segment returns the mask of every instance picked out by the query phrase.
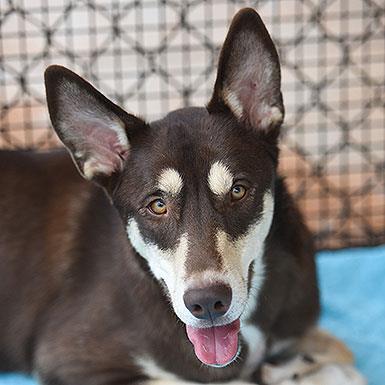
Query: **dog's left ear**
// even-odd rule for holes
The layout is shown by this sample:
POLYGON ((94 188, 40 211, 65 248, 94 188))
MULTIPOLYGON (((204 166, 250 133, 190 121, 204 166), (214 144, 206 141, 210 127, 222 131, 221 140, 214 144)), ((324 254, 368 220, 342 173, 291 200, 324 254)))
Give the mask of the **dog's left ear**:
POLYGON ((258 14, 252 8, 244 8, 235 15, 220 54, 217 77, 212 98, 207 107, 210 113, 230 110, 239 121, 261 131, 267 132, 278 129, 283 120, 284 110, 280 86, 281 81, 279 60, 277 52, 267 30, 258 14))

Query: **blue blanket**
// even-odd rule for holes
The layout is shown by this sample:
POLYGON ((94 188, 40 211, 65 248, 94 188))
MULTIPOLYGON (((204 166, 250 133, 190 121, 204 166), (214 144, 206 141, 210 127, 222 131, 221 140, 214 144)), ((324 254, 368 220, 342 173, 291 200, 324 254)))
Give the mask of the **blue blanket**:
POLYGON ((385 381, 385 245, 376 248, 356 249, 348 249, 335 252, 328 251, 320 253, 317 260, 319 274, 323 311, 321 319, 321 326, 329 330, 344 341, 354 352, 356 359, 356 365, 366 377, 370 385, 383 385, 385 381))
MULTIPOLYGON (((317 260, 319 274, 323 311, 320 322, 322 327, 330 331, 347 343, 355 354, 357 366, 369 380, 369 385, 383 385, 385 381, 385 245, 374 248, 348 249, 337 251, 327 251, 319 253, 317 260)), ((0 378, 0 385, 37 385, 34 381, 27 377, 15 374, 2 374, 0 378)))

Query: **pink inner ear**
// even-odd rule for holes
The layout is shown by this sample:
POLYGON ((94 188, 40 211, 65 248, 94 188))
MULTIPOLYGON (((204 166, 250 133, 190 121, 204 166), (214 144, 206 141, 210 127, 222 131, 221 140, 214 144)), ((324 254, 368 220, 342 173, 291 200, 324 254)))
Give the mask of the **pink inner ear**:
POLYGON ((267 129, 272 125, 279 123, 282 120, 283 116, 278 108, 270 105, 273 96, 264 86, 253 79, 246 79, 236 82, 239 84, 234 84, 234 88, 236 91, 236 95, 241 106, 242 118, 249 121, 250 124, 254 127, 262 129, 267 129))
POLYGON ((91 179, 95 174, 102 174, 107 176, 123 168, 124 160, 128 157, 129 145, 124 130, 118 123, 114 122, 110 125, 100 122, 90 122, 77 127, 76 132, 76 137, 72 135, 72 141, 75 145, 76 151, 75 156, 79 162, 83 172, 87 179, 91 179))
POLYGON ((247 79, 239 82, 238 90, 239 100, 240 100, 243 107, 243 109, 244 113, 249 114, 250 112, 257 103, 259 103, 259 97, 256 82, 247 79))

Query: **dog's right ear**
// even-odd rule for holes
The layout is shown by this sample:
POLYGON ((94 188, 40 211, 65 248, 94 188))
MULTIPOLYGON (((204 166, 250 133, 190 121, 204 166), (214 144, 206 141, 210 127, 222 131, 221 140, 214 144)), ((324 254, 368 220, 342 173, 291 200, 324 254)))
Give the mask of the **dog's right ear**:
POLYGON ((71 71, 61 66, 54 65, 47 68, 45 72, 45 83, 48 107, 51 121, 56 132, 61 140, 70 152, 81 174, 87 179, 96 181, 102 184, 111 176, 120 172, 129 153, 129 135, 137 129, 145 126, 145 122, 138 118, 127 113, 104 96, 85 80, 71 71))

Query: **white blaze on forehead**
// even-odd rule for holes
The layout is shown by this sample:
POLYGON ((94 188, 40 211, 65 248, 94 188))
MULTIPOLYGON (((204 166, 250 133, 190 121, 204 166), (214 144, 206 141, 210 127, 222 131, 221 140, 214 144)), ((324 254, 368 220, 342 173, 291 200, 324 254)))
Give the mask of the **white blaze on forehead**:
POLYGON ((173 168, 165 168, 160 174, 158 180, 158 188, 166 193, 168 193, 174 196, 179 194, 183 186, 183 181, 181 176, 177 170, 173 168))
POLYGON ((228 167, 220 161, 217 161, 212 164, 208 176, 208 183, 211 190, 214 194, 219 195, 224 195, 229 192, 232 186, 233 182, 233 176, 228 167))

